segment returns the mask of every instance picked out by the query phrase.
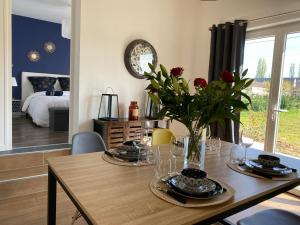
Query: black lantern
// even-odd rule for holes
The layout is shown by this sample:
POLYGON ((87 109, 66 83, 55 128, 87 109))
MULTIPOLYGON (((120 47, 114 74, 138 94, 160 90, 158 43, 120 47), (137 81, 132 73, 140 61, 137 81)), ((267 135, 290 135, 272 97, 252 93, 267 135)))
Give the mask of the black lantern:
POLYGON ((160 105, 155 103, 156 102, 153 102, 151 98, 147 95, 146 106, 145 117, 149 119, 156 119, 158 118, 158 114, 160 109, 160 105))
POLYGON ((101 95, 101 100, 99 109, 98 118, 100 120, 110 121, 111 120, 118 120, 119 116, 119 110, 118 99, 118 95, 113 93, 113 92, 112 88, 108 88, 111 89, 113 94, 111 94, 105 93, 101 95))

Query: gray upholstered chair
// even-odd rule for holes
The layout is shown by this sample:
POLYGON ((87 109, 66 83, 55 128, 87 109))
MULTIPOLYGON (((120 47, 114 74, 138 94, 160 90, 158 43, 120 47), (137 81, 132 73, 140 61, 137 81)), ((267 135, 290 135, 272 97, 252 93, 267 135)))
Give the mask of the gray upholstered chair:
MULTIPOLYGON (((102 138, 98 133, 94 132, 81 132, 73 135, 72 140, 72 155, 75 154, 80 154, 96 152, 102 151, 106 151, 107 149, 105 144, 102 138)), ((77 210, 72 218, 72 222, 71 224, 73 225, 77 219, 81 217, 81 213, 77 210)))
POLYGON ((300 224, 300 216, 297 215, 293 213, 287 211, 276 209, 269 209, 257 213, 251 216, 245 218, 238 221, 238 225, 295 225, 300 224))
POLYGON ((95 152, 108 150, 106 148, 106 146, 102 138, 98 133, 94 132, 81 132, 73 135, 72 140, 72 154, 79 154, 95 152))

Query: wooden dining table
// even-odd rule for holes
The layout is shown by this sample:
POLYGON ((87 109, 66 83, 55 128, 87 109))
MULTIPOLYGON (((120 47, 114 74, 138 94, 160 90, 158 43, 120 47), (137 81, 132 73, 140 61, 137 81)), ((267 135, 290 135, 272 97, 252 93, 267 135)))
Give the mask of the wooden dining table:
MULTIPOLYGON (((103 152, 92 153, 88 154, 67 156, 49 159, 48 180, 48 225, 56 225, 56 200, 57 184, 58 182, 84 218, 88 224, 102 224, 106 225, 121 224, 153 224, 157 225, 164 224, 211 224, 215 222, 220 221, 230 216, 300 185, 300 178, 296 178, 288 181, 278 181, 253 177, 236 172, 229 168, 226 163, 229 159, 232 146, 230 143, 222 142, 220 154, 206 155, 205 170, 209 176, 217 179, 231 186, 235 191, 234 197, 230 200, 222 204, 208 207, 198 208, 187 208, 174 205, 167 202, 155 196, 150 190, 149 185, 154 176, 154 166, 130 167, 120 166, 109 163, 103 160, 102 156, 103 152)), ((282 162, 300 171, 300 160, 280 156, 282 162)), ((254 157, 263 152, 253 149, 249 149, 248 154, 254 157)), ((169 152, 168 146, 162 146, 159 151, 169 152)))

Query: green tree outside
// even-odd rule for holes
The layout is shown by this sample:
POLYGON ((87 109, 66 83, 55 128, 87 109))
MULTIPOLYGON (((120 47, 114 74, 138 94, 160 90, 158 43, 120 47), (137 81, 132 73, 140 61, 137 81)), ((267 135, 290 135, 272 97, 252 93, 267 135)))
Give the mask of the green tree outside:
POLYGON ((256 72, 256 78, 264 78, 266 77, 267 67, 266 59, 264 58, 259 58, 259 59, 256 72))

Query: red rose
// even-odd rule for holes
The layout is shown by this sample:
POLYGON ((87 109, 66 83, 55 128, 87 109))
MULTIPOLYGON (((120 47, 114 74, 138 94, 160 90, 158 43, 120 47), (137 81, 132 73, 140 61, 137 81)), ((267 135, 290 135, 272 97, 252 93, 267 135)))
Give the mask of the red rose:
POLYGON ((170 72, 171 76, 173 76, 178 77, 182 75, 184 70, 182 67, 174 67, 176 68, 172 68, 170 72))
POLYGON ((194 81, 194 85, 195 87, 199 87, 203 88, 207 86, 208 85, 206 80, 202 78, 196 78, 194 81))
POLYGON ((234 82, 234 77, 232 73, 228 71, 224 71, 221 75, 220 77, 221 79, 222 80, 227 83, 231 83, 234 82))

